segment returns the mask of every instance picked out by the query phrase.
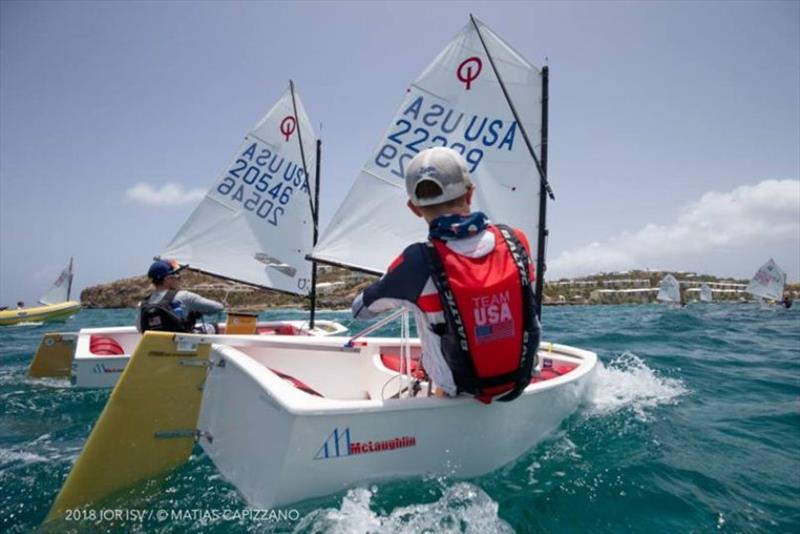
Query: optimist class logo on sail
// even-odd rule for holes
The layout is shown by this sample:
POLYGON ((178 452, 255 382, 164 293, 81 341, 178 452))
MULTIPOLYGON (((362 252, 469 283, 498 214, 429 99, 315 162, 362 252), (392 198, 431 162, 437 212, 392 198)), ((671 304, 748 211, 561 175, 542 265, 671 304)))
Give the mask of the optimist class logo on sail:
MULTIPOLYGON (((281 155, 276 147, 248 136, 242 146, 240 154, 211 193, 220 196, 220 200, 227 204, 233 203, 238 204, 270 224, 277 226, 299 189, 305 194, 309 194, 309 183, 302 164, 291 160, 281 155)), ((296 121, 290 115, 281 122, 280 129, 282 136, 287 140, 296 131, 296 121)))
POLYGON ((470 57, 462 62, 457 69, 457 78, 466 85, 466 90, 471 89, 471 83, 480 75, 482 68, 482 61, 477 57, 470 57))
POLYGON ((283 135, 287 143, 294 132, 296 128, 296 119, 292 116, 286 116, 282 121, 280 125, 280 130, 283 135))

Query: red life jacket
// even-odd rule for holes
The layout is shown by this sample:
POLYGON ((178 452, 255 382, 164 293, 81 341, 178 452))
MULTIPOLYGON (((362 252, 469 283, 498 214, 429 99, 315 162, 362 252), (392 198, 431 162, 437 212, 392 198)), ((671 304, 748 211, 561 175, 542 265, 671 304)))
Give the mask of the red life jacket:
POLYGON ((536 362, 540 333, 539 321, 536 317, 533 290, 530 282, 528 253, 510 228, 503 226, 491 226, 486 229, 495 235, 495 250, 479 259, 463 256, 449 249, 443 241, 435 240, 426 246, 429 269, 442 301, 446 323, 437 333, 442 337, 442 353, 452 372, 458 391, 474 394, 479 400, 489 403, 494 396, 504 395, 497 400, 508 401, 518 397, 530 381, 532 370, 536 362))

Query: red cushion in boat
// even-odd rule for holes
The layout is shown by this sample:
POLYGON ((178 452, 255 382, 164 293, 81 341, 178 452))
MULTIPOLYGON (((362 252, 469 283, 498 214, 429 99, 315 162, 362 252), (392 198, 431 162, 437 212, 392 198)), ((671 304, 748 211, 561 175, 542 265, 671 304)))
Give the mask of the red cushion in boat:
POLYGON ((121 345, 114 339, 108 336, 96 335, 91 335, 90 340, 90 352, 95 355, 107 356, 116 355, 123 355, 125 352, 121 345))
POLYGON ((320 393, 310 387, 303 382, 296 378, 271 368, 269 370, 295 387, 300 390, 311 395, 323 397, 320 393))
POLYGON ((531 383, 535 383, 553 379, 568 373, 578 367, 578 365, 564 362, 555 363, 549 359, 544 359, 541 371, 531 379, 531 383))
POLYGON ((279 325, 275 327, 277 335, 297 335, 298 329, 292 325, 279 325))
POLYGON ((291 325, 272 325, 270 326, 257 328, 257 335, 298 335, 298 330, 295 326, 291 325))

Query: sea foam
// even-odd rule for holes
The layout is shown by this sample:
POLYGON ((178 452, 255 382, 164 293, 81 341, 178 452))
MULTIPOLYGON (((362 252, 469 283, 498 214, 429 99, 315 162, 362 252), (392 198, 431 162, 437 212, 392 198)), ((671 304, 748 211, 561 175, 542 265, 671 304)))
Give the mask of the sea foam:
POLYGON ((499 504, 475 484, 460 482, 446 488, 440 498, 433 502, 399 507, 388 513, 375 512, 371 509, 372 499, 378 491, 375 486, 369 489, 361 487, 349 490, 343 499, 340 507, 316 510, 302 519, 293 532, 330 533, 403 533, 415 534, 419 532, 460 533, 513 533, 512 527, 498 516, 499 504))
POLYGON ((686 394, 688 390, 680 379, 661 376, 647 365, 642 359, 630 352, 625 352, 611 361, 606 365, 598 361, 597 368, 587 396, 590 414, 604 415, 624 409, 632 409, 638 419, 646 421, 648 409, 665 404, 674 404, 679 396, 686 394))

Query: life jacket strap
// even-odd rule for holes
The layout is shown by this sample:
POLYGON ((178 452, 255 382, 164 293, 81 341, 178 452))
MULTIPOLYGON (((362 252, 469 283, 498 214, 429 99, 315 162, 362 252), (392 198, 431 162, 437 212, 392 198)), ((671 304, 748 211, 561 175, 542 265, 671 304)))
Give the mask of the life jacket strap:
POLYGON ((177 291, 173 289, 167 291, 163 297, 156 303, 159 306, 169 306, 174 299, 177 291))
POLYGON ((445 359, 454 375, 458 393, 463 392, 474 393, 479 390, 478 378, 474 363, 469 353, 469 344, 466 332, 466 327, 456 303, 454 294, 441 259, 432 242, 428 241, 423 246, 429 273, 438 291, 443 308, 447 328, 442 336, 451 335, 455 337, 455 344, 449 352, 442 343, 442 352, 445 359))
MULTIPOLYGON (((523 335, 519 370, 516 377, 514 389, 496 400, 506 402, 516 399, 521 394, 530 382, 531 374, 538 361, 538 349, 541 331, 541 326, 534 312, 535 306, 535 298, 530 280, 530 259, 527 251, 511 228, 506 225, 496 225, 505 241, 519 272, 523 296, 523 335)), ((537 273, 540 277, 542 273, 537 273)))

